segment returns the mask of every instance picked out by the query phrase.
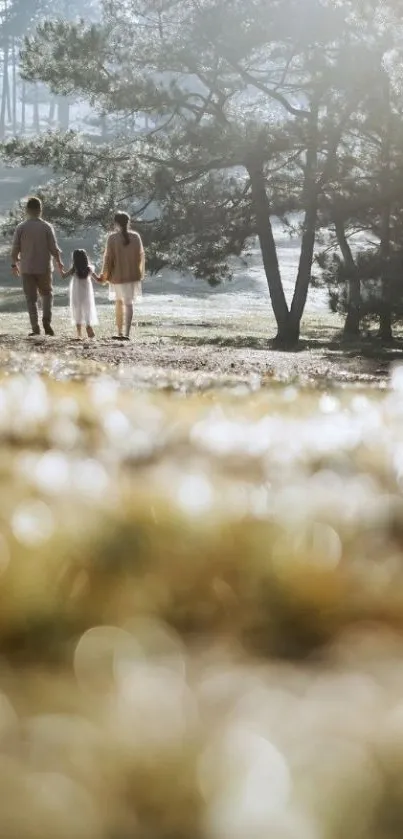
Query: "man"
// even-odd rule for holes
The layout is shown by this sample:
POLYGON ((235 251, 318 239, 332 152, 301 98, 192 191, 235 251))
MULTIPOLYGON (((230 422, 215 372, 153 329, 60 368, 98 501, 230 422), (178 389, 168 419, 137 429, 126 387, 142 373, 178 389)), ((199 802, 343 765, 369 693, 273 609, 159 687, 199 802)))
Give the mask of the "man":
POLYGON ((18 225, 15 231, 11 255, 12 259, 12 269, 15 276, 22 276, 23 284, 32 331, 30 337, 40 334, 37 303, 39 294, 42 300, 43 327, 46 335, 53 336, 54 332, 51 325, 53 292, 52 281, 52 257, 62 274, 63 266, 61 259, 61 252, 58 246, 52 225, 42 219, 42 203, 38 197, 30 197, 26 206, 27 219, 18 225))

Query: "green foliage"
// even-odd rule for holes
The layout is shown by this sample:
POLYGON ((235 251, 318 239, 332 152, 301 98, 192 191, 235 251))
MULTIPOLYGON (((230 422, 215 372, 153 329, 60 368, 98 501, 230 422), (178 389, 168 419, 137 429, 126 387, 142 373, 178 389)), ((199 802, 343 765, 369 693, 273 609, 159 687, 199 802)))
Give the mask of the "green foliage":
POLYGON ((33 31, 38 24, 45 21, 49 16, 62 20, 74 20, 85 15, 86 19, 96 19, 99 15, 99 0, 0 0, 0 45, 3 46, 6 40, 11 37, 20 40, 33 31))
MULTIPOLYGON (((403 316, 403 251, 395 252, 390 259, 385 272, 382 259, 378 248, 369 248, 365 251, 360 251, 355 257, 355 265, 361 288, 361 319, 370 319, 380 315, 383 310, 382 283, 382 276, 386 275, 392 303, 392 314, 395 320, 401 320, 403 316)), ((321 278, 329 293, 329 303, 331 311, 346 314, 348 309, 347 294, 347 287, 350 277, 350 273, 342 258, 336 253, 328 254, 323 253, 317 256, 317 263, 321 270, 321 278)))

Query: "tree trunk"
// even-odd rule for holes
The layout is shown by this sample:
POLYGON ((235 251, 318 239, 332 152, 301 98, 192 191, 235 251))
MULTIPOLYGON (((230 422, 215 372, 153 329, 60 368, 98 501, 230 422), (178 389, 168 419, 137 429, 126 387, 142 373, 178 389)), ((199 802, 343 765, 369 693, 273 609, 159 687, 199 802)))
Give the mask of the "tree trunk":
POLYGON ((265 272, 274 314, 277 323, 278 333, 275 340, 277 344, 284 343, 289 344, 292 337, 289 333, 289 312, 282 283, 277 254, 276 244, 274 239, 270 216, 270 207, 266 192, 263 166, 257 163, 248 166, 248 172, 251 183, 253 209, 256 219, 257 230, 265 272))
POLYGON ((7 112, 8 95, 9 81, 8 76, 9 54, 9 43, 7 38, 4 46, 3 63, 3 75, 2 94, 0 114, 0 135, 3 139, 5 135, 7 112))
POLYGON ((317 214, 318 205, 317 200, 316 185, 313 185, 313 192, 311 197, 304 217, 303 230, 299 263, 297 277, 290 312, 290 320, 298 340, 300 332, 300 326, 302 317, 305 307, 311 279, 315 241, 317 214))
POLYGON ((6 95, 7 121, 8 125, 12 125, 12 117, 11 94, 11 90, 9 74, 9 63, 10 54, 8 55, 7 70, 7 78, 6 95))
POLYGON ((62 96, 58 98, 58 119, 59 127, 64 131, 68 131, 69 127, 70 119, 70 105, 69 101, 67 97, 62 96))
MULTIPOLYGON (((379 336, 384 344, 389 344, 393 342, 392 321, 392 306, 389 269, 390 269, 390 249, 385 240, 383 248, 381 240, 382 275, 381 279, 382 287, 382 296, 380 316, 380 321, 379 336)), ((385 228, 388 223, 386 219, 388 214, 386 209, 384 210, 385 218, 381 220, 381 226, 385 228)))
POLYGON ((24 80, 22 81, 21 100, 21 131, 24 136, 26 129, 26 84, 24 80))
POLYGON ((352 252, 345 233, 344 222, 339 218, 335 218, 335 230, 338 243, 344 262, 348 277, 347 284, 347 313, 343 333, 346 340, 358 339, 360 336, 361 298, 361 285, 359 276, 352 252))
POLYGON ((100 122, 101 136, 103 140, 107 140, 108 132, 107 119, 105 114, 101 114, 100 117, 100 122))
POLYGON ((384 72, 384 95, 386 110, 386 118, 384 124, 384 132, 382 140, 381 159, 381 176, 382 208, 380 224, 380 251, 382 270, 382 305, 380 317, 380 326, 379 335, 383 343, 389 344, 393 342, 392 325, 392 306, 390 282, 390 259, 391 255, 390 240, 390 232, 391 210, 390 188, 391 142, 392 119, 390 96, 390 85, 386 72, 384 72))
POLYGON ((49 109, 48 120, 50 126, 54 123, 56 111, 56 101, 55 97, 52 96, 52 97, 49 104, 49 109))
POLYGON ((33 93, 34 97, 33 108, 33 125, 34 129, 38 134, 40 131, 40 123, 39 104, 39 100, 37 84, 36 86, 35 84, 33 93))
POLYGON ((17 122, 17 61, 15 41, 13 37, 12 48, 12 116, 13 134, 16 135, 18 126, 17 122))
POLYGON ((290 311, 290 318, 294 332, 299 334, 301 320, 305 307, 311 278, 315 241, 318 206, 318 186, 316 182, 317 172, 318 140, 318 107, 313 105, 310 115, 309 124, 309 129, 303 188, 303 205, 305 209, 300 255, 297 278, 290 311))

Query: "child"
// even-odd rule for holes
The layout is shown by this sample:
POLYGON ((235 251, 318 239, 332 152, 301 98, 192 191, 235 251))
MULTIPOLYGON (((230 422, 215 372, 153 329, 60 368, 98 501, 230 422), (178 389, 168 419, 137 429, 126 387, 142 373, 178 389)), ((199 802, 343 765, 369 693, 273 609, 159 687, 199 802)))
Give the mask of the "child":
POLYGON ((64 278, 72 277, 70 285, 70 306, 72 321, 75 324, 77 332, 77 339, 81 339, 82 335, 82 327, 85 325, 88 338, 94 338, 95 334, 93 328, 98 322, 93 288, 91 280, 93 278, 100 283, 100 278, 95 274, 89 263, 86 251, 82 249, 78 249, 73 252, 73 264, 70 270, 62 273, 64 278))

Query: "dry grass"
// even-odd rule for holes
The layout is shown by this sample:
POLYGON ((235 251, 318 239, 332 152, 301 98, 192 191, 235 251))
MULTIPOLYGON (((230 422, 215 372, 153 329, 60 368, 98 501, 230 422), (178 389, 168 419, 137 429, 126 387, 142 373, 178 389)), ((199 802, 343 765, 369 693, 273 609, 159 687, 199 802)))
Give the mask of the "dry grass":
POLYGON ((338 341, 339 319, 330 317, 307 317, 303 326, 303 342, 298 353, 273 351, 269 346, 269 337, 275 335, 275 327, 266 310, 247 312, 241 321, 238 313, 223 320, 212 304, 207 321, 189 321, 178 309, 170 314, 168 305, 162 307, 163 316, 152 311, 152 305, 138 310, 138 325, 129 344, 116 345, 110 338, 114 331, 113 311, 109 304, 99 306, 100 321, 95 342, 76 343, 63 296, 55 308, 54 323, 57 337, 50 341, 42 339, 33 343, 26 340, 27 317, 20 299, 14 311, 8 311, 11 302, 6 294, 4 301, 5 312, 0 313, 0 361, 2 368, 14 372, 30 369, 62 380, 107 374, 114 376, 125 387, 147 387, 184 392, 239 385, 253 389, 265 383, 288 382, 316 383, 327 389, 332 384, 358 383, 377 386, 387 383, 391 363, 402 359, 403 344, 399 340, 393 348, 384 349, 375 341, 364 341, 360 346, 346 347, 338 341))

